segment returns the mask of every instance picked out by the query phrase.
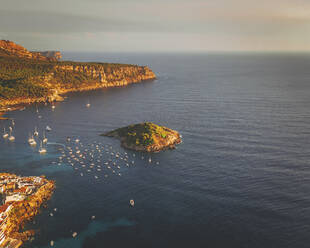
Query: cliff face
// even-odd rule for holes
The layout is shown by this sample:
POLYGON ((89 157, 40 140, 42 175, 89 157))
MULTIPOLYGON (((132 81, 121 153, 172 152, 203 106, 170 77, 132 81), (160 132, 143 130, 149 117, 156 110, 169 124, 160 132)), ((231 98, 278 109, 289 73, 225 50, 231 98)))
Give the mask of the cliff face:
POLYGON ((60 52, 53 51, 39 52, 33 52, 29 51, 25 48, 11 41, 5 40, 0 40, 0 55, 7 56, 15 56, 21 58, 32 59, 44 61, 55 61, 62 57, 61 56, 60 52))
POLYGON ((37 53, 45 57, 56 60, 60 60, 62 57, 62 56, 61 52, 57 51, 42 51, 36 52, 32 51, 32 53, 37 53))
POLYGON ((156 75, 146 66, 125 66, 127 65, 116 67, 108 68, 104 66, 96 65, 97 66, 84 64, 80 65, 59 65, 55 66, 55 72, 53 76, 56 77, 64 73, 82 74, 87 76, 90 80, 80 85, 75 90, 70 84, 69 86, 64 84, 59 84, 58 87, 61 91, 69 91, 82 90, 102 88, 110 87, 114 87, 125 86, 132 83, 137 83, 146 80, 156 79, 156 75))

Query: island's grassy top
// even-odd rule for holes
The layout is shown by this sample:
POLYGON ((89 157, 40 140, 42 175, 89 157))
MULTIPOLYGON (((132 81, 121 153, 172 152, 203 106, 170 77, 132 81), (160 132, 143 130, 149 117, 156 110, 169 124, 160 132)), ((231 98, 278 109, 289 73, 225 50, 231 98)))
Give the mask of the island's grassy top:
POLYGON ((147 123, 136 124, 121 128, 115 130, 109 133, 107 133, 108 136, 112 136, 117 135, 121 138, 125 139, 125 141, 129 146, 133 145, 138 146, 148 146, 152 145, 156 143, 160 140, 166 138, 171 131, 168 128, 156 125, 156 124, 149 122, 145 122, 147 123))

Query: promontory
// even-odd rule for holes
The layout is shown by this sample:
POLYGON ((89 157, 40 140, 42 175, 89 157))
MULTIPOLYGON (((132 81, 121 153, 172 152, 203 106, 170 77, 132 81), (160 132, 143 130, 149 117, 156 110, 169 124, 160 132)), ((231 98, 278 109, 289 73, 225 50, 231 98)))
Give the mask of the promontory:
POLYGON ((169 149, 174 149, 177 144, 181 143, 181 138, 180 134, 176 131, 163 126, 157 125, 151 122, 146 122, 144 123, 136 124, 121 128, 102 134, 102 136, 114 137, 120 139, 122 146, 126 148, 138 151, 153 152, 158 152, 162 150, 169 149))
POLYGON ((152 70, 145 66, 125 64, 87 62, 59 61, 61 57, 61 53, 57 51, 44 51, 32 52, 21 46, 11 41, 5 40, 0 40, 0 110, 6 111, 8 107, 20 104, 39 102, 49 102, 62 99, 61 95, 68 92, 92 90, 96 89, 112 87, 118 87, 149 80, 155 79, 156 77, 152 70))
POLYGON ((32 236, 34 235, 34 231, 24 229, 26 223, 35 217, 39 213, 41 208, 51 196, 55 187, 55 181, 47 180, 44 176, 38 177, 23 177, 7 173, 0 173, 0 192, 2 200, 4 204, 0 206, 0 247, 10 247, 15 248, 19 247, 32 236))

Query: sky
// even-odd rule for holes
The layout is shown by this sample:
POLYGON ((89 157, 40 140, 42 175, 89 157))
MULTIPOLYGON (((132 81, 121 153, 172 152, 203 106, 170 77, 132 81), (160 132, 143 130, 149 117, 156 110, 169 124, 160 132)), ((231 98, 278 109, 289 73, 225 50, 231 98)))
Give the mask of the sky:
POLYGON ((31 50, 91 51, 104 52, 178 52, 247 51, 310 51, 310 0, 185 0, 0 0, 0 39, 11 40, 31 50))

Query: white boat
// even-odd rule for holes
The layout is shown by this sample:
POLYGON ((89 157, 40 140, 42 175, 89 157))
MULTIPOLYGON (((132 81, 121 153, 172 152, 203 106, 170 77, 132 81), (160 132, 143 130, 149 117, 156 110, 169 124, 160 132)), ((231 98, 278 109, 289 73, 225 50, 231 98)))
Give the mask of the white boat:
POLYGON ((47 152, 47 151, 42 145, 42 140, 40 144, 40 149, 37 151, 41 154, 43 154, 47 152))
POLYGON ((9 141, 14 141, 15 139, 15 138, 12 134, 12 128, 10 127, 9 126, 10 132, 9 138, 8 136, 9 141))
POLYGON ((36 127, 35 126, 34 136, 38 136, 39 134, 36 127))
POLYGON ((47 126, 46 127, 46 131, 51 131, 52 130, 51 127, 47 126))
POLYGON ((32 137, 34 136, 29 136, 28 141, 29 145, 30 144, 33 142, 35 142, 34 138, 32 137))
POLYGON ((45 135, 45 132, 43 132, 43 140, 42 140, 44 144, 46 144, 48 140, 45 135))
POLYGON ((130 204, 133 208, 135 204, 135 203, 133 199, 130 200, 130 204))
POLYGON ((6 131, 4 127, 3 137, 4 139, 8 138, 9 135, 6 131))
POLYGON ((32 146, 36 146, 37 144, 35 140, 34 140, 29 143, 31 147, 32 146))

